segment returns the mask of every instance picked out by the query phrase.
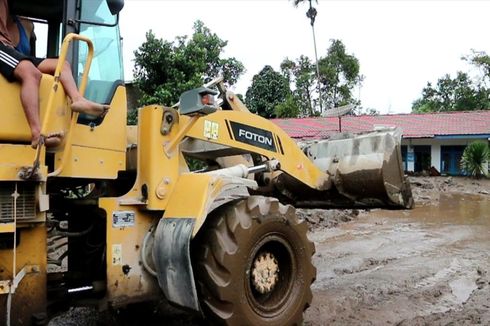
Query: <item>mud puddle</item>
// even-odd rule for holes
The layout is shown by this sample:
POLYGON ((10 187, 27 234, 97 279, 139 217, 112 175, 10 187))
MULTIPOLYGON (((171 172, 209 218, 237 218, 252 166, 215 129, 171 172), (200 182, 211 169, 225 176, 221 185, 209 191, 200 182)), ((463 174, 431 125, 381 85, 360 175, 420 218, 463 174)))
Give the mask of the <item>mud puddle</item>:
POLYGON ((314 285, 314 298, 312 307, 306 312, 306 325, 351 324, 358 325, 401 324, 405 325, 434 324, 446 324, 453 321, 459 324, 490 323, 490 292, 488 272, 490 265, 490 201, 488 196, 449 193, 440 195, 434 205, 421 206, 409 211, 374 210, 367 213, 361 213, 358 219, 335 228, 311 233, 311 239, 316 242, 317 253, 314 260, 318 271, 317 280, 314 285))

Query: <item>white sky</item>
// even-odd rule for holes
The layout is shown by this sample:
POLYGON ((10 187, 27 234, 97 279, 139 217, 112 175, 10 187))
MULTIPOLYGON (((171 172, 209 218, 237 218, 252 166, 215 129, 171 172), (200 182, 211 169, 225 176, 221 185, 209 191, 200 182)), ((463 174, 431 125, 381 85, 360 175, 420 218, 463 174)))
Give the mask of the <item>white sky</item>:
MULTIPOLYGON (((338 1, 321 0, 315 6, 318 12, 315 27, 319 57, 325 55, 331 39, 341 39, 349 52, 354 54, 359 60, 365 80, 359 93, 363 107, 376 109, 383 113, 409 113, 414 100, 420 96, 422 89, 428 81, 435 82, 446 73, 454 75, 457 70, 469 71, 470 66, 459 58, 464 55, 471 53, 471 49, 490 52, 489 33, 490 1, 424 1, 420 0, 404 1, 393 0, 389 1, 351 0, 338 1)), ((224 56, 235 57, 243 63, 247 71, 240 79, 234 92, 245 94, 253 76, 268 64, 278 71, 280 64, 285 57, 295 59, 304 54, 313 59, 314 53, 311 27, 305 13, 308 8, 307 2, 295 8, 290 0, 220 0, 216 1, 168 0, 126 0, 120 19, 121 32, 123 39, 126 81, 132 79, 134 52, 145 40, 145 33, 151 28, 157 37, 172 41, 178 36, 192 34, 193 22, 199 19, 222 39, 229 41, 224 56)))

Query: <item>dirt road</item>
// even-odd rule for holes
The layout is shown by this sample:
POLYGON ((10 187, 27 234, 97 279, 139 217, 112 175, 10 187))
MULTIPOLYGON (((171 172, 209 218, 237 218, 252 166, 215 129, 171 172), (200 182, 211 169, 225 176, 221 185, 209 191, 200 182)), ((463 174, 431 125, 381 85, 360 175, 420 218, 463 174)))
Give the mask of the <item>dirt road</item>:
POLYGON ((418 200, 418 207, 411 211, 398 211, 376 210, 361 213, 357 219, 327 230, 317 229, 311 233, 311 239, 315 241, 317 250, 315 261, 318 270, 317 281, 313 284, 314 294, 313 304, 305 315, 306 325, 378 325, 383 324, 406 325, 472 325, 477 324, 490 325, 490 201, 488 180, 475 184, 471 181, 447 179, 433 180, 419 179, 413 181, 424 184, 435 183, 427 191, 415 190, 416 196, 424 196, 418 200), (447 180, 454 185, 446 188, 447 180), (446 187, 445 191, 440 192, 440 187, 446 187))
MULTIPOLYGON (((299 210, 300 216, 308 220, 312 230, 309 235, 316 245, 315 264, 317 268, 317 279, 313 286, 314 297, 312 305, 305 314, 305 325, 490 325, 490 180, 477 181, 461 178, 411 178, 412 185, 417 207, 412 211, 381 210, 361 211, 353 210, 333 211, 311 210, 299 210)), ((205 325, 204 321, 174 312, 149 318, 145 325, 160 325, 164 319, 164 325, 205 325)), ((96 314, 86 310, 75 310, 54 321, 49 325, 96 325, 96 314)), ((134 324, 129 317, 123 325, 140 325, 142 315, 137 315, 134 324)))

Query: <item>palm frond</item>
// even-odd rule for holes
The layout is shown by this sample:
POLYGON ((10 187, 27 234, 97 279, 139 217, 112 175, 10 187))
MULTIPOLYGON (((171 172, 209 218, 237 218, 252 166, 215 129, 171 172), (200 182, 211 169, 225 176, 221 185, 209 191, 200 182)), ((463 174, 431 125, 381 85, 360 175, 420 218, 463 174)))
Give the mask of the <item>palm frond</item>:
POLYGON ((296 7, 302 2, 305 0, 293 0, 293 5, 296 7))
POLYGON ((473 177, 479 178, 482 176, 488 176, 488 163, 490 159, 490 150, 487 143, 482 141, 475 141, 468 145, 464 151, 462 157, 460 164, 462 169, 469 175, 473 177))
MULTIPOLYGON (((312 0, 297 0, 293 0, 293 5, 296 7, 298 7, 299 4, 303 2, 310 2, 311 4, 312 0)), ((313 0, 316 3, 318 3, 318 0, 313 0)))

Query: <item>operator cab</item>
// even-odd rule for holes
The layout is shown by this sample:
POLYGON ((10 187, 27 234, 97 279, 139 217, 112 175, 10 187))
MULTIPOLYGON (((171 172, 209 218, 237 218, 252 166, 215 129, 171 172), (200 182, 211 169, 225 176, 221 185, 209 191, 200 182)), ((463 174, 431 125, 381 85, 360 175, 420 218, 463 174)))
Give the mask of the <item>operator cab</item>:
MULTIPOLYGON (((77 121, 73 119, 69 101, 63 89, 51 75, 43 74, 39 90, 39 102, 41 126, 45 135, 56 133, 67 135, 59 146, 47 149, 43 162, 50 176, 85 178, 100 178, 115 179, 119 171, 125 170, 126 142, 126 94, 124 84, 122 56, 119 27, 119 11, 125 3, 121 0, 10 0, 11 13, 32 21, 35 26, 34 31, 36 35, 36 56, 51 58, 65 56, 71 67, 75 80, 81 89, 82 79, 86 86, 84 94, 87 99, 110 106, 109 113, 102 118, 95 118, 79 113, 77 121), (72 36, 68 47, 63 47, 63 41, 68 34, 81 34, 80 41, 78 36, 72 36), (93 45, 93 53, 88 49, 87 38, 93 45), (92 59, 89 70, 87 56, 90 52, 92 59)), ((20 99, 20 83, 8 81, 0 75, 0 101, 3 117, 0 121, 0 143, 6 148, 14 148, 26 158, 20 163, 13 157, 2 156, 0 166, 31 166, 36 153, 30 146, 32 135, 20 99)), ((18 178, 14 168, 12 178, 18 178)))
MULTIPOLYGON (((17 0, 11 2, 11 9, 12 13, 29 19, 35 23, 36 45, 36 57, 58 57, 63 37, 69 33, 76 33, 87 37, 92 40, 95 52, 90 69, 85 97, 95 102, 106 104, 110 104, 117 87, 124 84, 122 54, 119 29, 118 25, 119 13, 124 4, 124 0, 84 0, 78 1, 56 0, 17 0)), ((75 42, 71 48, 67 58, 72 67, 73 73, 79 83, 85 65, 88 49, 84 42, 75 42)), ((89 123, 98 125, 102 121, 92 121, 88 116, 80 115, 78 122, 85 124, 89 123)))

